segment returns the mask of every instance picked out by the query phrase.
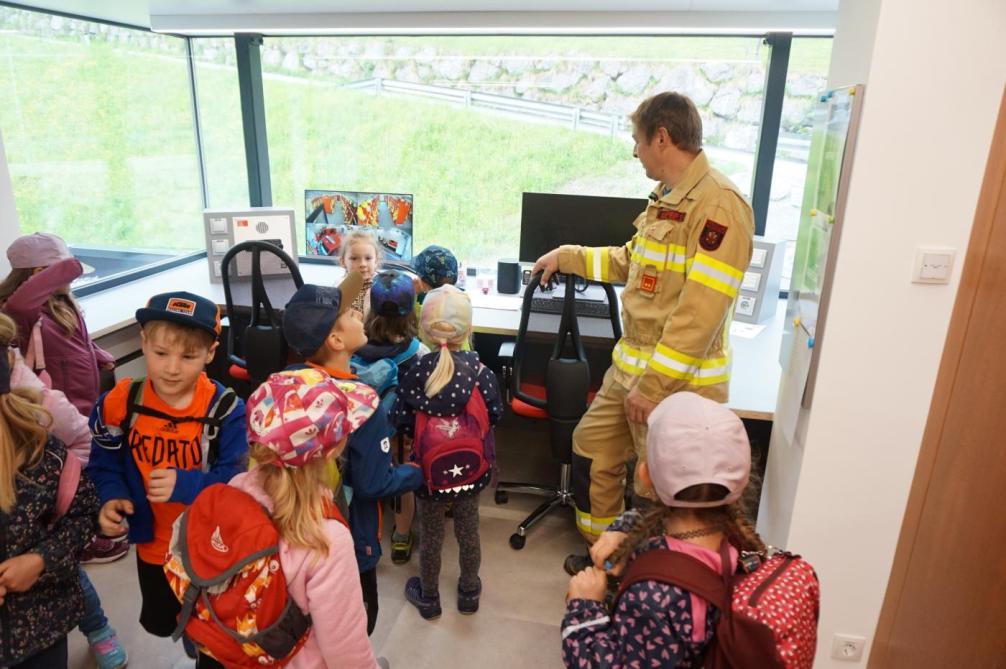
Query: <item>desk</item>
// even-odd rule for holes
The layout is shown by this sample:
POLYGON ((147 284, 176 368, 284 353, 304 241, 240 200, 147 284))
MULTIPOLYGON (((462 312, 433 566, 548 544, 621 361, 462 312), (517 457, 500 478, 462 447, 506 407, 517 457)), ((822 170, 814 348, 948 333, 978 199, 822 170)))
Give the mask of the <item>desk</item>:
MULTIPOLYGON (((92 338, 97 339, 112 335, 135 325, 134 312, 145 304, 151 295, 172 290, 183 290, 204 296, 221 305, 225 303, 223 285, 209 282, 206 259, 202 258, 127 284, 80 298, 92 338)), ((731 343, 734 355, 729 405, 740 417, 772 421, 782 369, 778 359, 786 305, 781 304, 774 317, 758 335, 752 338, 732 336, 731 343)), ((470 293, 473 305, 473 327, 476 332, 514 336, 519 324, 519 299, 515 296, 484 295, 473 289, 470 293)), ((305 282, 332 286, 341 279, 344 270, 333 264, 302 263, 299 267, 305 282)), ((273 305, 281 308, 293 293, 293 283, 288 277, 266 280, 273 305)), ((612 337, 610 323, 605 319, 580 317, 581 335, 607 340, 612 337)), ((529 331, 548 333, 558 330, 560 315, 533 313, 529 323, 529 331)), ((235 304, 250 303, 250 285, 246 282, 234 282, 232 288, 235 304)))

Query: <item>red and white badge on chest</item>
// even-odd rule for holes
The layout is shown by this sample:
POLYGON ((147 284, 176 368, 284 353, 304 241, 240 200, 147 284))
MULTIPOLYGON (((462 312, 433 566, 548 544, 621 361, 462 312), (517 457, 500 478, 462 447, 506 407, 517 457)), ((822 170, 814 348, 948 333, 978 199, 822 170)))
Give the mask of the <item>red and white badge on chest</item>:
POLYGON ((642 292, 648 295, 652 295, 656 292, 659 274, 654 266, 645 266, 641 275, 639 283, 639 287, 642 292))
POLYGON ((657 220, 669 220, 677 222, 682 222, 685 218, 685 212, 671 209, 662 209, 657 210, 657 220))

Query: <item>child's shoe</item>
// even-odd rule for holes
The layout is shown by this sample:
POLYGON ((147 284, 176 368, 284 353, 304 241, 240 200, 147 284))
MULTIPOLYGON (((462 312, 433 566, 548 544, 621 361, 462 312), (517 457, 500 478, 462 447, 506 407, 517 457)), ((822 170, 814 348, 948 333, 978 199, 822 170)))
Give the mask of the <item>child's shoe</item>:
POLYGON ((480 578, 478 578, 476 588, 472 591, 464 591, 459 583, 458 588, 458 596, 457 603, 458 611, 463 614, 468 615, 476 613, 479 607, 479 601, 482 587, 480 578))
POLYGON ((129 552, 129 545, 125 533, 119 537, 107 537, 100 535, 95 535, 85 547, 80 559, 80 564, 98 564, 112 562, 122 558, 129 552))
POLYGON ((424 619, 429 620, 440 617, 442 613, 439 594, 432 597, 424 597, 422 590, 421 581, 420 577, 411 577, 407 582, 405 588, 405 596, 407 600, 417 608, 424 619))
POLYGON ((414 538, 411 532, 405 535, 400 535, 397 533, 393 533, 392 540, 392 544, 391 559, 394 564, 404 564, 409 562, 412 552, 414 538))
POLYGON ((125 650, 117 637, 115 630, 108 625, 101 629, 86 636, 91 652, 95 658, 98 669, 120 669, 128 664, 128 658, 125 650))

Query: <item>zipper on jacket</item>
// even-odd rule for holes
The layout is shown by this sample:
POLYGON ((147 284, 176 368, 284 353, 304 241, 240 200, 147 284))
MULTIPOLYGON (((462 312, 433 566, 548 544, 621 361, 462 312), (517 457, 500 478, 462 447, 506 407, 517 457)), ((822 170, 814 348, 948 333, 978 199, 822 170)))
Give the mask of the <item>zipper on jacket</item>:
POLYGON ((756 606, 760 598, 764 593, 779 577, 782 573, 792 562, 793 558, 787 556, 779 566, 760 584, 754 590, 749 600, 749 605, 753 607, 756 606))

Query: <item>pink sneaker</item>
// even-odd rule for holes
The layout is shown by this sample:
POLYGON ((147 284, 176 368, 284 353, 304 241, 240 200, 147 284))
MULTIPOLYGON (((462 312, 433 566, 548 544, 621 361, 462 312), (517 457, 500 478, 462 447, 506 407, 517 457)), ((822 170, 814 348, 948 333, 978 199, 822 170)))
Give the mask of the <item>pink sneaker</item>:
POLYGON ((129 552, 129 546, 125 535, 113 538, 96 535, 85 548, 81 556, 80 564, 95 564, 112 562, 122 558, 129 552))

